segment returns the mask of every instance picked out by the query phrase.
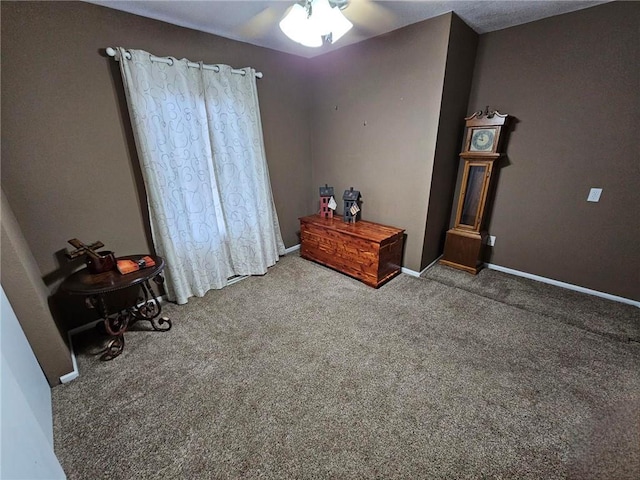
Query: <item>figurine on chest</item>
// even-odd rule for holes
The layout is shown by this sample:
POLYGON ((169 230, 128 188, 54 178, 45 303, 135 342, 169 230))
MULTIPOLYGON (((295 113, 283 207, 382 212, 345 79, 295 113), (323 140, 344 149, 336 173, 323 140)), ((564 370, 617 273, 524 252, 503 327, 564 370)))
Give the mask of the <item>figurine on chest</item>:
POLYGON ((333 218, 333 209, 335 209, 335 201, 332 202, 334 191, 333 187, 329 187, 326 183, 324 187, 319 187, 320 199, 320 208, 319 215, 323 218, 329 219, 333 218))
POLYGON ((350 187, 350 189, 345 191, 343 196, 344 206, 344 215, 343 213, 344 222, 349 223, 354 223, 361 219, 361 214, 360 203, 361 201, 360 192, 350 187))

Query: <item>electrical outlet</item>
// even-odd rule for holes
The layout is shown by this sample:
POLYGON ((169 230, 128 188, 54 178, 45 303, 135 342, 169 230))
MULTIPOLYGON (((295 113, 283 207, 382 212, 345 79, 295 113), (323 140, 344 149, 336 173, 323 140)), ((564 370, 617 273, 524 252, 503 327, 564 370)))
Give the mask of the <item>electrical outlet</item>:
POLYGON ((589 202, 599 202, 600 197, 602 192, 602 188, 591 188, 587 200, 589 202))
POLYGON ((487 241, 487 245, 492 247, 494 246, 496 241, 496 237, 494 236, 488 236, 487 241))

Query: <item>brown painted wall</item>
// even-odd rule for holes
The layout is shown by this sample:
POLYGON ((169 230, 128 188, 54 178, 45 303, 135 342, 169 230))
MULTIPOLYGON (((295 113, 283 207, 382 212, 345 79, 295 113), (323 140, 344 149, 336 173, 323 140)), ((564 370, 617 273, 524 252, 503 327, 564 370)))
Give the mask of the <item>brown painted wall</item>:
POLYGON ((312 138, 312 185, 315 195, 309 209, 310 213, 318 209, 317 187, 327 183, 335 188, 339 205, 338 212, 342 213, 342 192, 352 186, 361 191, 363 197, 362 218, 406 229, 407 237, 403 266, 415 270, 420 270, 424 234, 441 102, 451 18, 448 14, 314 58, 312 83, 314 98, 311 112, 312 138))
POLYGON ((640 111, 639 80, 640 2, 614 2, 608 4, 484 35, 480 39, 469 113, 489 105, 518 119, 507 145, 508 164, 502 166, 489 231, 497 240, 490 259, 492 263, 640 301, 640 164, 637 128, 640 111), (602 187, 603 192, 600 203, 588 203, 586 199, 591 187, 602 187))
POLYGON ((143 49, 160 56, 173 55, 207 63, 226 63, 235 67, 252 66, 265 74, 258 82, 265 142, 273 190, 285 244, 289 246, 297 244, 298 217, 308 213, 311 174, 309 158, 307 60, 273 51, 82 2, 6 2, 2 3, 2 185, 43 276, 52 284, 67 272, 60 271, 55 252, 67 247, 66 240, 75 237, 87 242, 100 240, 119 255, 147 252, 153 247, 147 229, 145 195, 141 180, 117 63, 103 52, 108 45, 143 49))
MULTIPOLYGON (((363 218, 407 228, 408 238, 404 265, 417 271, 431 259, 446 211, 447 184, 431 180, 448 177, 447 158, 459 150, 461 130, 457 104, 465 95, 464 81, 473 35, 448 14, 311 60, 307 60, 89 4, 77 2, 2 2, 2 185, 43 275, 54 284, 59 263, 54 254, 73 236, 89 241, 102 240, 119 255, 151 249, 146 226, 146 209, 116 62, 104 56, 103 47, 119 45, 209 62, 254 67, 266 74, 258 84, 273 189, 286 246, 297 244, 298 217, 317 209, 317 185, 331 183, 339 193, 351 185, 363 190, 363 218)), ((490 262, 638 300, 637 208, 638 203, 638 144, 631 132, 637 120, 638 3, 614 3, 481 36, 471 98, 464 115, 488 104, 519 118, 507 147, 510 162, 501 172, 490 232, 498 237, 490 262), (592 185, 605 188, 600 204, 586 203, 586 194, 592 185)))
POLYGON ((36 263, 3 192, 1 196, 2 215, 1 220, 1 237, 2 251, 1 262, 2 286, 36 357, 50 385, 54 386, 60 383, 60 377, 74 371, 69 350, 58 330, 50 312, 48 301, 49 293, 43 282, 36 263))
POLYGON ((420 269, 424 268, 438 258, 443 251, 445 235, 449 225, 449 218, 452 206, 451 201, 456 183, 457 161, 463 134, 466 112, 473 75, 478 38, 477 34, 456 15, 452 15, 444 82, 433 170, 420 269))

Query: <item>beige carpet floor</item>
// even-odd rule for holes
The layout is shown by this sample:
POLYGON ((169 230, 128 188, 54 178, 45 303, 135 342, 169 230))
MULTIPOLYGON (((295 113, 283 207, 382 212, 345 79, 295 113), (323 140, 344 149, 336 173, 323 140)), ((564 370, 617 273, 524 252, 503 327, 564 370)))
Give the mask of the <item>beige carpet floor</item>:
POLYGON ((154 333, 141 323, 127 333, 125 353, 111 362, 101 362, 96 354, 103 339, 94 329, 77 338, 80 378, 53 390, 55 450, 69 479, 355 478, 640 479, 640 315, 636 308, 487 270, 475 277, 439 266, 422 278, 401 275, 377 290, 293 254, 284 258, 264 276, 250 278, 180 306, 167 304, 163 311, 174 320, 171 332, 154 333))

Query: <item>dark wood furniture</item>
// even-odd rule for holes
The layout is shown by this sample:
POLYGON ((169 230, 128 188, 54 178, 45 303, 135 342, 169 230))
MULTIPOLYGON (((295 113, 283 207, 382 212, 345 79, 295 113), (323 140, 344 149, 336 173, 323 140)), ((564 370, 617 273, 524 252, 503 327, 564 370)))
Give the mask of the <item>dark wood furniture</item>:
POLYGON ((439 263, 475 274, 483 267, 482 259, 484 247, 488 235, 484 228, 485 213, 492 186, 491 182, 494 165, 502 156, 499 152, 503 142, 503 130, 509 117, 496 111, 490 112, 488 106, 485 112, 479 111, 466 118, 466 134, 464 147, 460 156, 465 162, 454 227, 447 232, 443 256, 439 263))
POLYGON ((303 258, 317 262, 360 280, 370 286, 377 288, 400 272, 401 266, 404 236, 404 230, 362 220, 355 223, 346 223, 340 218, 325 219, 315 215, 300 218, 301 245, 300 254, 303 258))
MULTIPOLYGON (((157 284, 161 284, 164 280, 161 273, 165 266, 164 258, 157 256, 149 255, 155 262, 154 266, 123 275, 116 270, 112 270, 96 274, 91 273, 89 269, 85 268, 74 273, 64 280, 60 287, 64 291, 69 294, 87 296, 87 307, 97 309, 103 321, 106 332, 113 337, 109 342, 102 357, 103 360, 110 360, 121 354, 125 346, 124 335, 125 331, 132 325, 141 320, 149 321, 153 329, 157 331, 167 331, 172 327, 172 321, 164 316, 157 320, 161 312, 161 306, 149 284, 150 280, 154 280, 157 284), (134 305, 115 311, 110 311, 106 297, 108 293, 135 287, 139 288, 141 294, 134 305)), ((137 261, 145 255, 133 255, 118 258, 137 261)))

